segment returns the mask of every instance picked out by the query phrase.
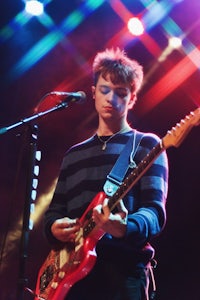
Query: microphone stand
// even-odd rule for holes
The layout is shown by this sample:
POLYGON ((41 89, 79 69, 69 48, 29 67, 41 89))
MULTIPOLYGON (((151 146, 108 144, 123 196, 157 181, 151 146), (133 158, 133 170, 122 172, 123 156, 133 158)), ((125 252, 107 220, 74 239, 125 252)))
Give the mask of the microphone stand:
POLYGON ((47 110, 28 117, 18 122, 2 128, 0 130, 0 134, 4 134, 9 131, 24 124, 28 124, 30 125, 28 133, 30 162, 29 163, 27 175, 26 190, 24 205, 23 218, 21 240, 20 247, 19 270, 18 293, 18 300, 24 300, 24 291, 29 289, 27 287, 28 280, 25 275, 26 263, 27 257, 29 236, 30 226, 30 217, 31 205, 33 202, 32 196, 34 175, 34 171, 36 158, 37 146, 38 130, 38 126, 34 124, 30 124, 29 123, 33 121, 42 117, 43 116, 52 112, 66 108, 69 104, 66 102, 62 102, 52 108, 47 110))
POLYGON ((25 275, 26 271, 26 261, 28 257, 28 250, 29 232, 31 228, 30 220, 31 206, 34 200, 32 196, 33 188, 34 184, 33 184, 35 172, 35 165, 37 149, 38 126, 33 124, 33 125, 28 126, 28 131, 27 129, 26 135, 29 141, 28 155, 30 156, 27 173, 26 188, 25 199, 24 203, 23 220, 21 238, 20 244, 19 263, 19 269, 17 299, 21 300, 24 299, 24 292, 28 284, 28 280, 25 275))
POLYGON ((68 104, 67 102, 63 102, 59 104, 50 109, 36 114, 28 117, 16 123, 10 125, 6 127, 0 128, 0 135, 5 133, 9 131, 10 130, 30 122, 43 116, 47 114, 55 111, 58 110, 65 108, 69 105, 68 104))

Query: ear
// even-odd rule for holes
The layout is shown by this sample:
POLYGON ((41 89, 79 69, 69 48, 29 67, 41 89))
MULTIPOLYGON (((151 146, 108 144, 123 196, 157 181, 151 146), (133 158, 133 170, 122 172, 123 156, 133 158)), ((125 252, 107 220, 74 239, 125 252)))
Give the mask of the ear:
POLYGON ((94 86, 91 87, 92 93, 92 98, 95 99, 95 93, 96 87, 94 86))
POLYGON ((135 93, 132 93, 131 97, 129 101, 128 108, 131 109, 132 109, 137 99, 137 97, 135 93))

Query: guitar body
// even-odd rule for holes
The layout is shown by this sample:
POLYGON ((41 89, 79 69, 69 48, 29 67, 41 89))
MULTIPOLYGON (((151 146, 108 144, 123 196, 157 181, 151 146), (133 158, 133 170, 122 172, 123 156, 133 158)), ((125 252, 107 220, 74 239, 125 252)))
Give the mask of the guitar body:
POLYGON ((91 218, 92 214, 92 209, 99 204, 102 204, 106 196, 104 192, 100 192, 95 197, 86 210, 80 219, 81 228, 76 237, 75 243, 68 243, 62 248, 58 250, 51 250, 47 258, 39 271, 35 293, 35 299, 50 300, 64 300, 71 287, 78 281, 85 277, 90 272, 94 266, 96 261, 96 253, 95 248, 98 241, 104 234, 103 230, 97 228, 91 218))

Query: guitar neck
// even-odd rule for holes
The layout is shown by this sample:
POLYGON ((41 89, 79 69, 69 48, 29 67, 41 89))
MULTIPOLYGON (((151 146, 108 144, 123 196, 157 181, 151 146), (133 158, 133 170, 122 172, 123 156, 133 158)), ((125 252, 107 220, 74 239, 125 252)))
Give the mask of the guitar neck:
MULTIPOLYGON (((108 199, 108 205, 111 212, 112 212, 118 203, 138 181, 143 175, 150 167, 153 163, 156 158, 166 149, 172 146, 178 147, 184 139, 193 126, 196 126, 200 124, 200 108, 198 108, 192 112, 183 119, 174 127, 169 131, 167 133, 162 139, 144 158, 138 165, 125 179, 114 194, 108 199)), ((84 236, 88 235, 93 229, 95 226, 95 224, 91 217, 92 215, 92 208, 87 213, 88 224, 84 228, 84 236)), ((107 195, 104 196, 107 197, 107 195)))
POLYGON ((132 172, 127 176, 123 182, 119 187, 113 196, 110 197, 108 205, 110 210, 113 211, 120 199, 124 199, 123 198, 128 192, 138 181, 149 168, 153 163, 156 158, 165 150, 165 148, 162 144, 162 141, 156 145, 144 158, 132 172))

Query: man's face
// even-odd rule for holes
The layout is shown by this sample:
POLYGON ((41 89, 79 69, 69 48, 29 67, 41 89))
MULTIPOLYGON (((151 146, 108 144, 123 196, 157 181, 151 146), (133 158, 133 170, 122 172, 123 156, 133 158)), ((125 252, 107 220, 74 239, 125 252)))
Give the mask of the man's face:
POLYGON ((101 118, 105 119, 112 118, 118 120, 127 116, 128 110, 133 106, 136 97, 134 93, 131 93, 130 89, 127 85, 121 84, 113 84, 110 79, 109 75, 104 79, 101 74, 97 82, 96 87, 92 86, 93 95, 95 102, 95 106, 98 113, 101 118))

